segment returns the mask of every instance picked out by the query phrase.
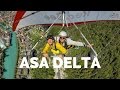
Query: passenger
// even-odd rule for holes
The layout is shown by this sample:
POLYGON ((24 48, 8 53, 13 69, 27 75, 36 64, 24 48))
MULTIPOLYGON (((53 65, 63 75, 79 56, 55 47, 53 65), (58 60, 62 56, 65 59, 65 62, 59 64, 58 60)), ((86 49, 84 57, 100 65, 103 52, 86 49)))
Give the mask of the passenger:
POLYGON ((59 56, 60 58, 64 58, 63 57, 67 52, 67 51, 59 42, 55 42, 55 40, 53 36, 52 35, 48 35, 47 38, 47 42, 42 52, 44 57, 47 57, 48 59, 49 55, 48 54, 50 51, 55 55, 59 56))
MULTIPOLYGON (((60 57, 62 60, 64 56, 67 52, 67 51, 59 42, 55 42, 55 40, 53 36, 52 35, 48 35, 47 38, 47 43, 44 48, 42 52, 44 57, 46 57, 49 61, 49 65, 50 63, 50 58, 48 54, 50 52, 51 52, 56 56, 60 57)), ((60 69, 54 68, 55 74, 55 78, 58 78, 58 74, 59 70, 60 69)), ((60 70, 63 71, 65 70, 63 67, 63 65, 60 70)), ((56 63, 59 64, 59 62, 56 63)), ((62 73, 63 73, 64 72, 62 72, 62 73)), ((62 74, 61 73, 61 75, 62 75, 62 74)))

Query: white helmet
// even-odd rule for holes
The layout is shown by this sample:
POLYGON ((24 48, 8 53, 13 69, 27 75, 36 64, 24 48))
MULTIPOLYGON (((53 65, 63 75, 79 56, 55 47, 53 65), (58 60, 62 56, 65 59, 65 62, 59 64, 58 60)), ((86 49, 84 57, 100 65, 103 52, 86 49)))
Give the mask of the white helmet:
POLYGON ((62 31, 58 34, 63 37, 67 37, 67 33, 64 31, 62 31))

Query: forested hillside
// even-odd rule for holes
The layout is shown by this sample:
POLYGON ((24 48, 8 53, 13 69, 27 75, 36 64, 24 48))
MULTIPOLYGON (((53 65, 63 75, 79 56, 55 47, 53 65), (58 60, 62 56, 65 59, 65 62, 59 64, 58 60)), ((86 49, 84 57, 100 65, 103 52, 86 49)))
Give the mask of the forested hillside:
MULTIPOLYGON (((65 78, 72 79, 99 79, 97 78, 104 79, 109 79, 120 78, 120 21, 101 21, 97 22, 94 22, 85 24, 77 25, 91 44, 94 44, 93 47, 96 51, 98 54, 98 59, 100 63, 101 67, 101 69, 95 68, 94 69, 90 68, 92 61, 89 61, 89 66, 87 69, 83 68, 83 61, 79 60, 84 56, 89 56, 90 52, 91 52, 90 48, 82 47, 77 47, 69 49, 68 52, 67 56, 74 57, 72 56, 77 57, 78 64, 82 65, 82 68, 78 69, 66 69, 65 72, 67 75, 67 77, 65 78)), ((47 72, 46 69, 33 69, 31 71, 33 78, 52 78, 54 75, 53 69, 47 69, 47 72)), ((80 34, 78 30, 73 26, 71 26, 67 28, 67 27, 62 30, 64 30, 68 33, 69 37, 71 37, 73 40, 85 42, 87 44, 80 34)), ((38 34, 38 32, 40 33, 42 32, 36 30, 36 34, 33 35, 33 32, 29 33, 30 37, 35 41, 33 41, 33 45, 35 45, 35 44, 40 38, 38 34)), ((48 34, 52 34, 56 36, 60 31, 61 26, 53 26, 48 34)), ((40 53, 46 41, 45 39, 46 38, 42 39, 38 46, 36 48, 40 57, 41 57, 41 55, 40 53)), ((32 30, 35 31, 35 30, 36 29, 32 30)))

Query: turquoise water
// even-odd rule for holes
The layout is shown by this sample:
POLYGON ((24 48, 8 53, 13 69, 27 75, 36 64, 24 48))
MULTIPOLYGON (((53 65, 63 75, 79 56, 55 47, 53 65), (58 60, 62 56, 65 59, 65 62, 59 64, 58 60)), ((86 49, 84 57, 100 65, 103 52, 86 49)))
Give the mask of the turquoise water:
MULTIPOLYGON (((18 49, 17 42, 16 33, 14 32, 12 32, 12 39, 11 43, 12 45, 7 49, 5 53, 6 55, 5 60, 4 58, 5 63, 4 61, 4 66, 5 70, 3 74, 3 78, 8 79, 14 79, 15 75, 16 66, 17 60, 18 49)), ((12 31, 12 29, 8 29, 11 31, 12 31)))
POLYGON ((16 36, 16 35, 13 31, 12 36, 12 46, 9 47, 6 51, 6 55, 9 55, 5 57, 4 67, 6 71, 3 73, 3 78, 8 79, 14 79, 16 66, 17 60, 17 48, 16 41, 17 43, 16 36))

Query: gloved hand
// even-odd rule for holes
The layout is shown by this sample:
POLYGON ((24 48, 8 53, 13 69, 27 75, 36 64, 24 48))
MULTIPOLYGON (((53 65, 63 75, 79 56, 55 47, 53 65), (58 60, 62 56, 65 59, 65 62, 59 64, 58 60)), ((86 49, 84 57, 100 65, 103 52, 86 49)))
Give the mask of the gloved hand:
POLYGON ((89 47, 89 48, 95 44, 91 44, 91 46, 89 45, 86 46, 89 47))
POLYGON ((51 52, 54 54, 59 54, 61 52, 58 50, 51 49, 51 52))

